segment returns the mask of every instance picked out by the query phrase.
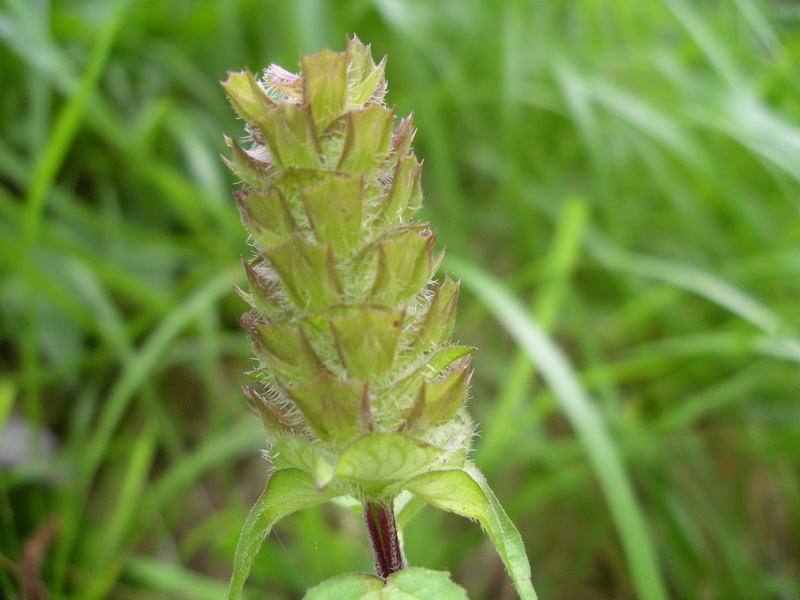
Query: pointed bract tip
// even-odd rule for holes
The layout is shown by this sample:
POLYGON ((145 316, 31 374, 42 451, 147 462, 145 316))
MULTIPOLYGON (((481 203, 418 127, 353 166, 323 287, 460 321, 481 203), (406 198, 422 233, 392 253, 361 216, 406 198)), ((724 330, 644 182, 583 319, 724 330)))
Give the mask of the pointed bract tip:
POLYGON ((227 79, 221 84, 232 106, 237 114, 248 123, 254 123, 275 107, 275 103, 247 69, 239 72, 229 71, 227 79))

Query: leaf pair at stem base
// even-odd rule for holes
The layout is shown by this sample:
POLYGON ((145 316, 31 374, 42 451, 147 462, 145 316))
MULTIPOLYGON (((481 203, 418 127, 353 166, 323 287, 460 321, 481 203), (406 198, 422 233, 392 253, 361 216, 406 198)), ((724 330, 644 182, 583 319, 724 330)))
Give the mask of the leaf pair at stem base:
MULTIPOLYGON (((405 489, 425 502, 443 510, 478 521, 494 544, 522 600, 536 600, 537 596, 532 586, 530 570, 521 537, 499 503, 482 474, 472 463, 466 462, 463 468, 429 471, 415 476, 404 485, 405 489)), ((228 600, 238 600, 258 549, 277 521, 296 511, 318 505, 335 498, 337 494, 332 488, 320 491, 311 476, 297 469, 281 469, 272 474, 265 490, 248 515, 236 550, 233 576, 231 580, 228 600)))

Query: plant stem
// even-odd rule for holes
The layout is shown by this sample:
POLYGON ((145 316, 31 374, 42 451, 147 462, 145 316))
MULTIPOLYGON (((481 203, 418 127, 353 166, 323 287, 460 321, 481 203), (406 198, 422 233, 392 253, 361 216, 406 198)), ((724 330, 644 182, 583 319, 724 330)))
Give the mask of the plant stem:
POLYGON ((365 502, 364 507, 365 518, 375 559, 376 569, 379 576, 385 579, 390 575, 406 567, 405 560, 400 543, 394 514, 393 501, 385 504, 380 502, 365 502))

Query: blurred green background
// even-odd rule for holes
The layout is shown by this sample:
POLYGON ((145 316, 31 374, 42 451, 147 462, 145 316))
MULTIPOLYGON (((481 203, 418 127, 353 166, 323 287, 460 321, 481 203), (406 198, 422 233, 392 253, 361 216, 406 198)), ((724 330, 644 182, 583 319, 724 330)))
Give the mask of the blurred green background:
MULTIPOLYGON (((231 289, 244 279, 239 257, 250 252, 229 191, 235 184, 221 162, 224 135, 242 134, 218 84, 228 70, 260 70, 272 62, 296 70, 299 52, 344 48, 346 36, 356 34, 388 61, 389 101, 401 116, 414 111, 428 219, 448 253, 445 269, 464 280, 456 338, 477 347, 470 409, 480 426, 473 455, 525 539, 538 592, 543 599, 800 599, 800 69, 800 5, 790 0, 527 0, 352 0, 2 0, 0 17, 0 343, 0 598, 221 599, 243 518, 265 484, 267 466, 258 453, 264 438, 239 389, 253 359, 236 318, 246 307, 231 289)), ((372 569, 367 537, 359 515, 333 504, 287 517, 262 548, 249 583, 250 598, 300 599, 305 589, 338 573, 372 569)), ((475 600, 515 597, 501 563, 476 524, 425 508, 405 528, 405 547, 410 564, 449 570, 475 600)))

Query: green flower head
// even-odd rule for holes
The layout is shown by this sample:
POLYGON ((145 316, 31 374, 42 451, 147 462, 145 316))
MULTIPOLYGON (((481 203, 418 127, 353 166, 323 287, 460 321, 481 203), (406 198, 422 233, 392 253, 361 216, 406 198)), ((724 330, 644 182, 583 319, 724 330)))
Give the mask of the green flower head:
POLYGON ((412 220, 422 203, 421 165, 410 148, 414 133, 411 117, 399 120, 385 104, 384 61, 375 65, 369 48, 354 37, 343 54, 325 50, 302 58, 300 75, 272 65, 259 80, 248 72, 231 73, 223 86, 236 112, 244 120, 247 135, 242 143, 227 138, 230 155, 227 164, 244 185, 234 194, 257 255, 245 265, 250 290, 239 292, 252 308, 241 320, 251 339, 260 364, 250 373, 253 383, 244 390, 267 432, 269 457, 276 469, 296 468, 311 476, 319 488, 363 499, 394 497, 408 480, 428 470, 463 466, 473 430, 464 409, 470 375, 470 348, 451 343, 459 285, 446 276, 439 284, 433 279, 442 257, 434 252, 435 235, 427 225, 412 220))

